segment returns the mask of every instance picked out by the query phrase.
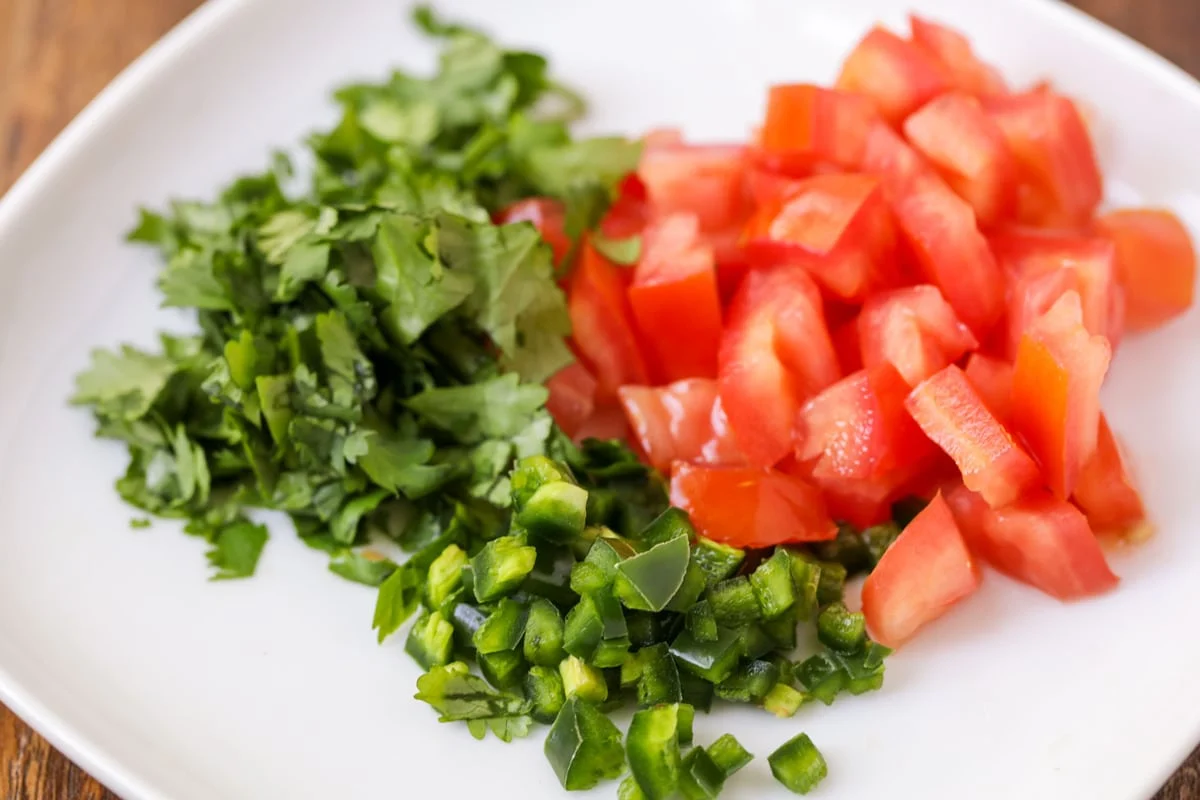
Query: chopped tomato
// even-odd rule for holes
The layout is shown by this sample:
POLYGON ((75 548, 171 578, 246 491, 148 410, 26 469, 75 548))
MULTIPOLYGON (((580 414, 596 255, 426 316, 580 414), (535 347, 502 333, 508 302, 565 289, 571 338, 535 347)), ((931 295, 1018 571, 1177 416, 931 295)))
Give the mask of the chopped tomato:
POLYGON ((1098 230, 1116 244, 1116 267, 1125 292, 1125 319, 1130 330, 1146 330, 1162 324, 1187 310, 1192 305, 1196 273, 1196 255, 1190 235, 1178 218, 1171 211, 1152 209, 1132 209, 1112 212, 1100 216, 1095 222, 1098 230))
POLYGON ((1083 465, 1072 500, 1084 513, 1093 530, 1099 533, 1125 534, 1146 520, 1145 508, 1120 445, 1103 414, 1100 418, 1096 451, 1083 465))
POLYGON ((917 386, 907 399, 907 408, 924 433, 953 459, 961 471, 966 486, 982 495, 991 506, 998 507, 1012 502, 1039 483, 1041 476, 1034 462, 990 411, 961 369, 952 364, 917 386))
POLYGON ((829 174, 796 182, 782 201, 761 206, 746 228, 744 247, 751 262, 763 265, 798 264, 804 267, 835 296, 848 301, 861 301, 869 291, 888 281, 895 257, 896 237, 890 209, 886 203, 880 181, 875 177, 857 174, 829 174))
POLYGON ((993 226, 1012 217, 1015 212, 1017 193, 1017 172, 1015 160, 999 127, 985 112, 976 98, 961 92, 952 92, 937 97, 907 118, 903 127, 906 138, 937 170, 941 176, 958 195, 970 204, 981 227, 993 226))
POLYGON ((572 276, 568 299, 568 307, 572 324, 575 348, 597 380, 597 402, 615 401, 617 388, 626 384, 644 384, 649 382, 649 371, 636 335, 626 293, 626 272, 610 262, 589 245, 585 245, 577 266, 572 276))
POLYGON ((676 214, 663 218, 646 229, 642 242, 642 251, 628 295, 634 319, 655 373, 667 381, 696 377, 715 377, 721 332, 721 310, 713 248, 700 240, 698 219, 692 214, 676 214))
POLYGON ((890 362, 910 386, 914 386, 977 347, 978 343, 968 327, 963 324, 935 286, 922 285, 877 294, 869 298, 864 305, 858 323, 863 363, 869 368, 890 362))
POLYGON ((546 408, 559 426, 569 436, 573 436, 580 427, 592 414, 595 408, 596 380, 580 362, 576 361, 553 375, 545 384, 549 392, 546 408))
POLYGON ((936 175, 933 167, 911 146, 886 124, 875 124, 871 128, 867 136, 862 160, 858 166, 865 172, 882 176, 886 179, 889 189, 893 195, 905 193, 912 182, 923 176, 936 175))
POLYGON ((797 178, 770 171, 759 167, 754 167, 747 173, 747 190, 755 207, 770 206, 775 206, 783 202, 798 189, 803 188, 806 178, 797 178))
POLYGON ((650 213, 648 206, 646 188, 636 173, 630 173, 619 183, 617 196, 600 223, 600 230, 606 236, 612 239, 623 239, 639 235, 647 223, 650 213))
POLYGON ((864 94, 871 98, 884 118, 892 124, 899 124, 909 114, 934 97, 951 88, 950 78, 942 64, 925 50, 879 26, 871 30, 846 59, 836 83, 837 89, 864 94))
POLYGON ((606 404, 597 407, 591 416, 581 424, 572 437, 577 443, 589 438, 605 440, 615 439, 622 440, 629 440, 630 433, 622 407, 616 404, 606 404))
POLYGON ((819 490, 798 477, 770 469, 694 465, 678 462, 672 469, 670 495, 672 505, 686 510, 698 532, 707 538, 737 547, 765 548, 780 544, 828 540, 836 537, 837 528, 827 513, 819 490))
POLYGON ((1089 133, 1075 105, 1071 100, 1048 89, 1036 89, 1028 92, 987 99, 985 107, 1001 129, 1017 161, 1020 186, 1018 197, 1018 217, 1022 222, 1047 227, 1074 227, 1087 224, 1102 196, 1102 181, 1089 133))
POLYGON ((971 355, 965 367, 965 374, 989 409, 998 420, 1007 424, 1011 416, 1012 394, 1012 386, 1014 367, 1010 362, 978 352, 971 355))
POLYGON ((837 360, 825 323, 819 291, 803 269, 783 267, 772 270, 754 270, 745 278, 729 310, 727 327, 721 342, 718 369, 721 399, 740 447, 750 463, 759 466, 772 466, 792 450, 792 429, 800 403, 841 377, 837 360))
POLYGON ((842 373, 848 375, 863 368, 858 322, 858 317, 853 317, 834 328, 831 333, 831 337, 842 373))
POLYGON ((948 75, 953 86, 959 90, 977 96, 1005 94, 1009 91, 1006 83, 998 71, 978 58, 966 36, 957 31, 912 14, 910 19, 913 42, 940 62, 948 75))
POLYGON ((531 222, 553 251, 555 263, 561 263, 567 256, 571 248, 571 238, 566 234, 564 209, 560 202, 551 198, 535 197, 515 202, 501 210, 496 218, 497 224, 510 224, 522 222, 531 222))
POLYGON ((1083 514, 1072 505, 1040 489, 1004 508, 993 509, 978 495, 961 486, 947 493, 947 501, 958 522, 969 549, 1000 570, 1061 600, 1071 600, 1105 592, 1115 587, 1118 580, 1108 566, 1103 553, 1083 514))
POLYGON ((722 465, 738 465, 744 462, 735 442, 719 398, 717 383, 711 380, 691 379, 660 387, 624 386, 618 392, 631 429, 648 461, 656 468, 667 472, 674 461, 695 462, 722 465))
POLYGON ((1064 499, 1071 495, 1083 464, 1095 451, 1100 412, 1099 393, 1111 356, 1111 348, 1105 338, 1088 334, 1083 325, 1079 296, 1073 291, 1062 296, 1048 312, 1033 324, 1021 340, 1015 364, 1012 394, 1012 424, 1041 466, 1049 487, 1057 497, 1064 499))
POLYGON ((682 213, 695 215, 704 231, 722 230, 742 223, 748 211, 748 200, 745 188, 747 149, 742 145, 704 146, 674 144, 670 145, 649 145, 644 148, 637 174, 644 185, 652 216, 659 217, 682 213))
POLYGON ((812 173, 814 166, 821 162, 831 162, 843 168, 854 167, 861 161, 868 131, 876 116, 870 101, 860 96, 807 84, 783 84, 770 87, 764 124, 761 132, 756 160, 771 171, 804 177, 812 173))
POLYGON ((960 601, 974 592, 980 584, 980 571, 968 550, 958 526, 940 492, 904 529, 867 578, 862 588, 862 608, 870 631, 875 640, 888 647, 896 648, 914 635, 919 628, 939 617, 960 601))

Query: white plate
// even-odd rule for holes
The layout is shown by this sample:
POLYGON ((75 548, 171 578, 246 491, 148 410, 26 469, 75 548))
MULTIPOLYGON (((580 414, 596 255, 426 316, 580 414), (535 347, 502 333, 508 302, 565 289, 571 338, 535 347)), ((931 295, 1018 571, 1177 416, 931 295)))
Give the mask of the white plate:
MULTIPOLYGON (((328 575, 323 559, 278 529, 254 580, 210 585, 199 544, 162 525, 135 533, 110 484, 124 466, 122 448, 94 441, 89 416, 64 404, 89 348, 129 340, 149 344, 154 329, 187 321, 156 309, 153 257, 120 243, 137 203, 157 204, 176 194, 205 196, 236 171, 262 166, 268 150, 332 119, 326 92, 347 78, 380 76, 388 65, 427 66, 431 53, 406 24, 395 0, 213 0, 116 81, 37 162, 0 205, 0 521, 0 697, 85 767, 128 798, 487 797, 491 799, 560 796, 536 736, 520 744, 476 743, 460 726, 438 726, 431 710, 411 699, 417 670, 395 642, 378 649, 369 628, 374 593, 328 575)), ((1196 482, 1200 317, 1194 312, 1167 329, 1124 346, 1105 397, 1116 427, 1132 441, 1160 536, 1140 549, 1113 557, 1121 589, 1097 601, 1065 606, 990 573, 979 596, 935 626, 890 662, 886 690, 779 721, 758 712, 727 710, 698 722, 702 742, 729 729, 761 757, 730 786, 735 797, 781 794, 762 757, 799 729, 808 730, 830 762, 823 798, 1136 798, 1151 795, 1200 737, 1200 641, 1189 634, 1188 613, 1200 607, 1200 510, 1196 482)), ((846 49, 877 19, 902 25, 905 0, 583 2, 442 0, 442 11, 484 25, 509 42, 537 47, 595 103, 591 128, 632 132, 676 122, 697 138, 742 137, 760 113, 764 89, 771 80, 830 79, 846 49)), ((1115 199, 1169 204, 1200 224, 1200 91, 1188 78, 1156 57, 1061 5, 1035 1, 927 0, 921 10, 960 26, 1017 81, 1048 75, 1095 109, 1103 164, 1115 199)))

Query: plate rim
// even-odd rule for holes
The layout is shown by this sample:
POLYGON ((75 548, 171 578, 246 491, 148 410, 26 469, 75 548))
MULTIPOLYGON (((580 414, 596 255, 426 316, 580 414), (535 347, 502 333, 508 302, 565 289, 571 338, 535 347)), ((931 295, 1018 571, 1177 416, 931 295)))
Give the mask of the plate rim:
MULTIPOLYGON (((205 0, 117 74, 53 139, 0 198, 0 243, 20 220, 27 205, 65 168, 73 155, 87 148, 92 132, 129 107, 155 76, 178 60, 194 43, 217 33, 257 0, 205 0)), ((133 765, 112 755, 102 742, 80 732, 76 726, 49 708, 0 662, 0 702, 71 761, 116 794, 128 800, 169 798, 169 793, 133 765)), ((1004 0, 1014 12, 1040 14, 1052 24, 1062 27, 1166 87, 1181 99, 1200 108, 1200 80, 1149 47, 1063 0, 1004 0)), ((1200 744, 1200 708, 1196 711, 1191 738, 1159 754, 1155 769, 1147 771, 1146 797, 1157 793, 1200 744)))

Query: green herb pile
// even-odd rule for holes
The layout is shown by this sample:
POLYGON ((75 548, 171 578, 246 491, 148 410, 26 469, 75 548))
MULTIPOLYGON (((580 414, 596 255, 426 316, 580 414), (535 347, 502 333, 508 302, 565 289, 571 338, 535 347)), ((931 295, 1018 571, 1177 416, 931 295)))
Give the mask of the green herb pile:
MULTIPOLYGON (((333 573, 380 589, 373 623, 381 642, 415 615, 406 649, 426 670, 416 696, 481 738, 489 730, 505 741, 528 733, 534 721, 550 724, 545 753, 566 789, 584 789, 628 771, 621 798, 711 798, 752 757, 731 737, 692 747, 691 718, 718 698, 791 716, 806 702, 880 687, 886 649, 867 641, 862 617, 840 603, 847 569, 869 568, 896 533, 894 526, 844 534, 817 553, 797 549, 749 554, 698 538, 684 513, 669 507, 663 481, 619 442, 571 443, 546 413, 544 380, 569 362, 569 319, 550 250, 530 223, 496 226, 490 217, 510 201, 548 195, 565 203, 568 234, 577 238, 597 223, 639 157, 639 144, 618 138, 571 139, 566 124, 582 110, 577 98, 551 81, 541 55, 502 49, 478 32, 441 22, 420 8, 416 23, 444 43, 438 72, 428 79, 397 72, 384 83, 347 86, 335 94, 344 114, 335 128, 308 139, 314 170, 307 190, 288 192, 295 179, 283 155, 264 173, 238 179, 210 203, 174 202, 166 215, 145 211, 129 239, 158 247, 166 264, 157 280, 166 306, 196 309, 199 334, 162 337, 159 350, 96 351, 73 400, 93 409, 99 436, 124 442, 131 460, 116 489, 127 502, 153 515, 186 520, 185 531, 206 541, 215 579, 251 576, 269 534, 247 512, 267 508, 288 513, 303 542, 328 554, 333 573), (813 623, 821 650, 797 664, 790 660, 801 621, 813 623), (603 713, 627 703, 640 705, 625 739, 603 713), (399 548, 410 554, 401 564, 379 553, 399 548)), ((771 771, 789 788, 804 793, 825 775, 825 762, 802 735, 770 756, 771 771)))

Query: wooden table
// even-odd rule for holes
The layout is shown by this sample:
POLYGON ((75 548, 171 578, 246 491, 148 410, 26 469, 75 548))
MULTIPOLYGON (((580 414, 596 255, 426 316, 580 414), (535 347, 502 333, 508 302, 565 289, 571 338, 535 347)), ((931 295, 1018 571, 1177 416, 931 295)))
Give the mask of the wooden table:
MULTIPOLYGON (((0 0, 0 192, 4 191, 53 137, 119 70, 199 4, 199 0, 0 0)), ((4 707, 0 705, 0 800, 112 800, 116 797, 57 752, 4 707)), ((1200 4, 1196 0, 1073 0, 1074 4, 1162 53, 1195 75, 1200 75, 1200 4)), ((1200 751, 1199 747, 1154 800, 1193 800, 1200 797, 1200 751)))

